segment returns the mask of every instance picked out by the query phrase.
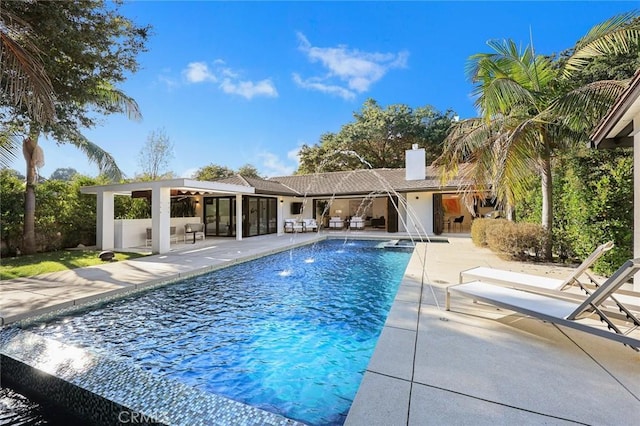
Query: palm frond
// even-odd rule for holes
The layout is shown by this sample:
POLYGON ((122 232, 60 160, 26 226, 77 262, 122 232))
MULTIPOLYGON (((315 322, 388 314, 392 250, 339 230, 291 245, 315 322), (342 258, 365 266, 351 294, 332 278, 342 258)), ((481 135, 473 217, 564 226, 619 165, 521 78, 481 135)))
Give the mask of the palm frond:
POLYGON ((509 78, 498 78, 487 83, 482 89, 481 94, 478 98, 476 105, 481 111, 485 117, 490 119, 496 115, 508 115, 516 106, 525 104, 532 108, 536 103, 533 93, 513 79, 509 78))
POLYGON ((633 11, 615 16, 595 26, 582 38, 578 42, 575 47, 574 52, 569 58, 565 64, 563 70, 563 76, 568 79, 574 73, 580 70, 589 63, 592 58, 604 55, 613 54, 617 54, 639 49, 640 47, 640 20, 637 12, 633 11))
POLYGON ((95 103, 99 106, 110 110, 114 110, 125 113, 129 119, 137 121, 142 121, 142 114, 136 101, 108 82, 104 81, 99 84, 95 89, 96 94, 98 95, 95 103))
POLYGON ((39 58, 39 51, 35 44, 31 41, 30 32, 28 25, 15 16, 0 8, 0 84, 2 90, 11 100, 15 108, 25 108, 31 119, 43 124, 49 123, 55 119, 54 92, 52 84, 39 58))
POLYGON ((470 200, 479 193, 488 192, 494 197, 500 206, 511 205, 525 193, 533 175, 538 168, 537 159, 540 155, 540 143, 536 138, 541 126, 537 120, 511 116, 497 116, 488 121, 482 118, 468 119, 455 124, 444 142, 443 154, 432 164, 439 167, 441 180, 443 184, 456 176, 460 179, 460 191, 465 199, 470 200))
POLYGON ((10 168, 12 163, 18 158, 18 154, 21 148, 21 143, 18 137, 14 134, 5 129, 0 130, 0 166, 4 168, 10 168))
POLYGON ((629 80, 606 80, 593 82, 568 92, 554 100, 548 107, 548 111, 562 123, 566 125, 571 131, 578 132, 589 131, 593 129, 623 92, 627 88, 629 80))
POLYGON ((100 173, 109 179, 114 182, 118 182, 122 180, 124 176, 123 172, 121 171, 112 155, 105 151, 97 145, 90 141, 83 135, 74 129, 69 129, 69 133, 71 137, 67 142, 76 147, 86 155, 90 162, 94 163, 98 166, 100 173))
POLYGON ((442 185, 457 176, 460 190, 464 199, 468 201, 480 192, 489 191, 491 182, 489 160, 486 155, 491 149, 491 145, 495 137, 495 130, 490 123, 488 124, 481 118, 473 118, 458 122, 452 128, 444 142, 445 146, 441 155, 432 164, 439 168, 442 185))
POLYGON ((475 104, 486 120, 490 120, 497 115, 509 115, 513 108, 540 109, 537 95, 555 76, 549 60, 543 57, 535 57, 531 48, 520 49, 511 39, 502 41, 489 41, 488 45, 496 52, 473 55, 469 59, 466 69, 468 76, 475 84, 472 95, 476 99, 475 104))

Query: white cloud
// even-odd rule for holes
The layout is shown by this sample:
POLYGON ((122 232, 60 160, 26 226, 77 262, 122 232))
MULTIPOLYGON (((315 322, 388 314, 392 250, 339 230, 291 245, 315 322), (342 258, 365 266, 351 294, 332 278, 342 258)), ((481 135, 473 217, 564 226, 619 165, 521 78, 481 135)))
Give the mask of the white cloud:
POLYGON ((381 79, 390 69, 406 67, 409 53, 405 51, 394 53, 362 52, 356 49, 350 49, 342 44, 336 47, 314 47, 302 33, 298 33, 299 49, 306 54, 311 63, 319 62, 326 71, 325 75, 302 79, 298 74, 294 74, 294 81, 301 87, 341 96, 345 99, 352 99, 356 93, 362 93, 368 91, 371 85, 381 79))
POLYGON ((226 67, 222 68, 220 68, 220 70, 221 74, 225 77, 234 79, 239 78, 239 74, 230 68, 226 67))
POLYGON ((302 145, 299 146, 287 152, 287 158, 292 161, 295 161, 296 165, 296 169, 299 164, 300 160, 299 154, 300 156, 300 150, 302 145))
POLYGON ((352 91, 340 86, 334 85, 325 84, 316 78, 310 78, 306 80, 302 79, 299 74, 295 73, 294 72, 293 77, 294 82, 300 87, 304 88, 318 91, 339 96, 346 100, 350 100, 354 98, 356 94, 352 91))
POLYGON ((162 84, 170 91, 174 89, 179 86, 179 83, 175 80, 170 77, 163 75, 159 75, 158 77, 158 81, 162 84))
POLYGON ((183 74, 186 78, 188 82, 193 83, 199 83, 208 81, 212 82, 216 82, 217 80, 216 76, 210 71, 206 63, 202 62, 193 62, 188 64, 186 69, 183 70, 183 74))
POLYGON ((185 178, 192 178, 199 169, 194 167, 195 168, 191 168, 187 169, 180 174, 180 177, 185 178))
POLYGON ((225 93, 234 94, 245 97, 247 99, 251 99, 255 96, 277 97, 278 93, 272 82, 268 79, 257 82, 245 81, 234 81, 226 77, 220 85, 220 87, 225 93))
MULTIPOLYGON (((283 161, 275 154, 268 152, 263 152, 258 154, 258 156, 262 161, 262 165, 261 169, 263 174, 268 177, 277 176, 281 176, 290 175, 294 172, 297 167, 297 162, 295 166, 291 166, 285 165, 283 161)), ((289 157, 290 153, 287 153, 288 157, 289 157)))
POLYGON ((278 97, 278 92, 273 82, 269 79, 264 79, 259 81, 241 80, 241 72, 228 67, 224 61, 220 59, 216 59, 213 63, 213 70, 205 62, 192 62, 181 72, 189 83, 203 83, 208 82, 215 83, 219 83, 218 88, 228 94, 238 95, 248 99, 259 96, 272 97, 278 97))

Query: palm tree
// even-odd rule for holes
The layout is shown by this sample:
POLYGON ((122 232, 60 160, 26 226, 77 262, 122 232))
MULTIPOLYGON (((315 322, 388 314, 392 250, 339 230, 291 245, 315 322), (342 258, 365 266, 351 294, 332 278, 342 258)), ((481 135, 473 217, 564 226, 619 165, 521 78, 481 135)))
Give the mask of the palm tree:
MULTIPOLYGON (((487 42, 493 52, 476 54, 470 57, 467 66, 467 75, 474 84, 473 95, 476 99, 475 105, 482 116, 456 122, 445 140, 442 154, 434 163, 442 167, 443 180, 451 178, 458 170, 458 163, 468 163, 469 167, 464 169, 464 176, 470 184, 463 191, 468 203, 477 194, 490 192, 501 206, 509 210, 525 194, 532 175, 540 175, 542 190, 542 226, 551 231, 553 222, 552 178, 551 169, 554 153, 576 144, 601 118, 627 85, 627 81, 599 81, 575 88, 570 81, 595 57, 640 49, 640 21, 633 12, 614 17, 592 28, 576 45, 571 56, 563 63, 536 54, 532 45, 520 50, 512 40, 487 42)), ((544 255, 551 256, 551 239, 544 255)))
MULTIPOLYGON (((7 167, 16 157, 16 153, 21 147, 26 164, 26 181, 23 241, 23 250, 25 254, 34 252, 36 247, 35 228, 35 211, 36 205, 35 186, 38 180, 38 169, 44 166, 44 154, 38 143, 42 127, 46 125, 55 132, 66 135, 65 139, 59 142, 72 144, 86 155, 89 160, 97 165, 101 174, 113 181, 120 181, 124 177, 114 158, 108 153, 82 135, 74 126, 56 122, 55 108, 53 114, 44 105, 50 101, 55 106, 53 91, 46 90, 41 100, 36 99, 36 95, 28 96, 24 93, 36 93, 43 81, 50 85, 49 79, 44 75, 28 73, 34 68, 31 64, 26 66, 26 71, 20 71, 21 63, 3 54, 0 75, 12 74, 17 80, 27 80, 33 77, 34 84, 27 83, 22 92, 16 91, 14 101, 16 107, 23 105, 31 119, 27 137, 20 142, 18 135, 22 129, 19 126, 15 129, 6 126, 0 133, 0 165, 7 167), (30 100, 33 104, 26 104, 30 100)), ((141 114, 138 106, 134 99, 107 82, 103 82, 94 89, 93 103, 106 110, 123 111, 130 119, 141 120, 141 114)), ((0 49, 5 49, 5 27, 2 23, 0 34, 3 45, 0 49)), ((3 84, 14 88, 20 86, 19 82, 14 84, 5 83, 9 78, 3 78, 3 84)), ((9 44, 13 43, 10 51, 16 51, 19 46, 15 41, 9 40, 9 44)), ((25 60, 38 62, 33 58, 26 58, 26 54, 21 56, 25 60)))
MULTIPOLYGON (((23 250, 24 254, 36 252, 35 226, 35 213, 36 201, 35 188, 38 178, 38 169, 44 165, 44 155, 42 150, 38 145, 38 140, 41 133, 40 126, 33 121, 30 126, 29 136, 23 140, 22 149, 26 164, 26 178, 25 209, 23 239, 23 250)), ((101 174, 113 181, 119 181, 123 178, 123 174, 112 155, 90 141, 79 132, 75 127, 66 125, 62 123, 54 123, 52 128, 60 133, 67 135, 67 139, 60 142, 73 145, 85 154, 90 162, 97 164, 101 174)), ((111 108, 123 111, 132 119, 141 120, 141 114, 138 106, 134 99, 130 97, 106 82, 96 88, 94 102, 104 108, 111 108)))
POLYGON ((150 27, 139 26, 118 13, 119 5, 108 4, 105 0, 96 0, 89 2, 5 2, 0 10, 0 101, 3 108, 0 112, 0 120, 3 124, 0 133, 0 164, 6 165, 13 160, 21 147, 27 166, 23 244, 22 251, 27 254, 35 251, 35 186, 38 168, 44 164, 44 156, 38 142, 40 135, 45 134, 60 143, 68 143, 77 147, 99 166, 100 172, 114 180, 120 180, 123 175, 112 156, 85 138, 78 129, 94 127, 96 113, 108 114, 120 111, 135 119, 140 119, 139 107, 134 100, 115 88, 115 84, 125 80, 125 72, 134 72, 138 69, 137 53, 144 50, 150 27))

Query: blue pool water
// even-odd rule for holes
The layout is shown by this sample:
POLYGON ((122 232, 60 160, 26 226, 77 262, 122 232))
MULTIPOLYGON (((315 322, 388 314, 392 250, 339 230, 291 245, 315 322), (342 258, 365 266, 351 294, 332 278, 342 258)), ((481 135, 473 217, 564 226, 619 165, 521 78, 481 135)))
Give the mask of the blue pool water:
POLYGON ((353 400, 382 328, 412 251, 378 249, 376 241, 329 240, 227 268, 112 302, 89 311, 60 318, 32 328, 33 332, 96 351, 128 358, 142 368, 160 375, 313 425, 342 424, 353 400))

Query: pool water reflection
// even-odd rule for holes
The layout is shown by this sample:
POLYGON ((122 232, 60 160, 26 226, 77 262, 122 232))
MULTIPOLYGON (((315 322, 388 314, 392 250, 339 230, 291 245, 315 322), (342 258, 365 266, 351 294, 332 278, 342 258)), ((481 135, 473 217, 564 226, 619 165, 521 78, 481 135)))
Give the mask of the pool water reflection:
POLYGON ((411 254, 411 250, 388 250, 376 248, 377 241, 360 241, 328 240, 316 244, 273 255, 192 278, 138 295, 110 302, 104 306, 34 326, 30 331, 114 356, 127 358, 142 368, 171 379, 310 424, 343 424, 371 356, 411 254))

